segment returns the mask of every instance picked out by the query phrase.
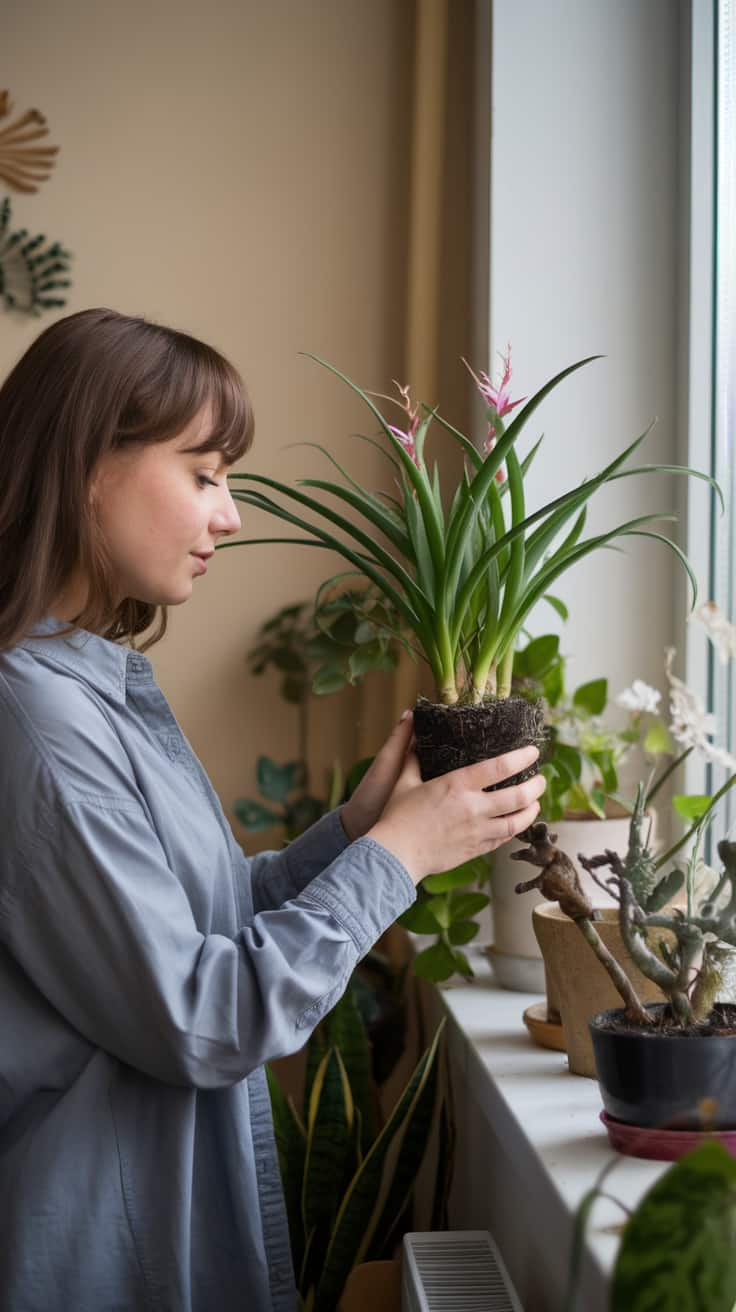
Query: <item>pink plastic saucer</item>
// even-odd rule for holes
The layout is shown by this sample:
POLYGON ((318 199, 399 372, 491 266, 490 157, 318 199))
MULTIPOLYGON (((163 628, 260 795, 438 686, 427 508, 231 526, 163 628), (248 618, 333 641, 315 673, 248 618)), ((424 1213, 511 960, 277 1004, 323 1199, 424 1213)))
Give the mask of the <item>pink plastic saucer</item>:
POLYGON ((732 1157, 736 1158, 736 1130, 716 1130, 712 1131, 661 1129, 654 1127, 642 1127, 628 1124, 610 1117, 605 1111, 600 1111, 600 1118, 607 1130, 611 1146, 621 1154, 654 1160, 676 1160, 695 1147, 708 1140, 713 1140, 722 1144, 732 1157))

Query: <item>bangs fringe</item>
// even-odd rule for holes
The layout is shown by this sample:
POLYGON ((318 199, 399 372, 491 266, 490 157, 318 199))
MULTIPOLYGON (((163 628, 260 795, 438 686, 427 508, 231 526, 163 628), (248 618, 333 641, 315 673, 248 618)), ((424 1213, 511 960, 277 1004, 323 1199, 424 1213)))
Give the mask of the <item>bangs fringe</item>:
POLYGON ((234 369, 220 357, 214 356, 209 362, 208 376, 205 382, 205 393, 201 397, 199 408, 208 401, 212 404, 213 428, 206 441, 194 449, 200 451, 219 451, 228 465, 232 465, 246 453, 252 444, 254 433, 254 416, 248 397, 241 379, 234 369))

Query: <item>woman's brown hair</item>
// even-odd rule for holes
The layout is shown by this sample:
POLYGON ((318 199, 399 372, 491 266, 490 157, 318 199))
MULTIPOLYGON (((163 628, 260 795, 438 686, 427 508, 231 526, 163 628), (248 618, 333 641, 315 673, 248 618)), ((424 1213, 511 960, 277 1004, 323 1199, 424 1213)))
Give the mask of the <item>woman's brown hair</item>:
POLYGON ((7 649, 31 633, 77 568, 90 583, 87 603, 72 625, 114 640, 131 640, 158 623, 141 650, 164 636, 167 609, 132 599, 117 600, 90 504, 89 486, 98 462, 108 451, 133 443, 163 441, 178 435, 208 402, 212 406, 213 429, 199 450, 221 452, 228 465, 241 457, 253 439, 253 414, 244 384, 235 368, 211 347, 187 334, 105 309, 91 309, 65 317, 46 329, 22 356, 0 389, 0 650, 7 649))

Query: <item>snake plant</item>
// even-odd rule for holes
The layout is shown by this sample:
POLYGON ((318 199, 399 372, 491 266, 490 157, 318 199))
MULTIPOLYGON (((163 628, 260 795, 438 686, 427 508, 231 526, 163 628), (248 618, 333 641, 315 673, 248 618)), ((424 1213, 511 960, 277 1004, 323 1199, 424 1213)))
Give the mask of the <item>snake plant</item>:
POLYGON ((416 1177, 431 1140, 438 1143, 434 1217, 439 1224, 447 1194, 449 1127, 441 1061, 443 1021, 381 1129, 376 1129, 376 1099, 371 1080, 369 1044, 355 1003, 349 990, 331 1014, 327 1038, 317 1030, 309 1042, 304 1116, 300 1116, 292 1100, 285 1097, 273 1074, 269 1072, 272 1107, 301 1312, 334 1312, 350 1269, 361 1262, 391 1254, 410 1203, 416 1177))

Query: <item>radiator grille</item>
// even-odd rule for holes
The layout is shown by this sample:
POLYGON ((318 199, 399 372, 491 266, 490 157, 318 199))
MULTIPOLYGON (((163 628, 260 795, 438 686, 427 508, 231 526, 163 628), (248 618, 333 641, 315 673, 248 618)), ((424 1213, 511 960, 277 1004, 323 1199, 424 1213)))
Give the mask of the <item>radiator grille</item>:
POLYGON ((408 1233, 404 1238, 402 1286, 402 1312, 524 1312, 511 1284, 496 1245, 487 1231, 408 1233))

